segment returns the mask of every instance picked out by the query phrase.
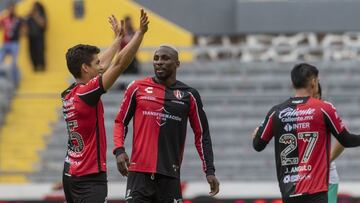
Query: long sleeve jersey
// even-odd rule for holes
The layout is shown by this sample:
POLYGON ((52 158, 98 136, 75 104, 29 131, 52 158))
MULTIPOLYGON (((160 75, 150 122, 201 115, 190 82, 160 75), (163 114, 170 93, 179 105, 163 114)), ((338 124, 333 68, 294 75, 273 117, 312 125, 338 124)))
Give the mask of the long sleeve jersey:
POLYGON ((178 178, 180 177, 180 168, 183 156, 187 127, 187 121, 189 120, 195 136, 195 145, 202 162, 204 172, 208 175, 214 174, 215 170, 213 162, 213 155, 212 146, 208 123, 199 93, 194 89, 179 81, 178 81, 169 88, 155 82, 153 78, 148 77, 144 79, 135 81, 129 85, 126 91, 118 114, 115 120, 114 135, 114 144, 115 142, 114 154, 118 155, 124 152, 124 142, 126 135, 129 122, 133 117, 133 143, 129 171, 155 173, 178 178))
POLYGON ((74 83, 62 93, 63 112, 64 118, 66 122, 68 134, 68 142, 64 168, 64 173, 69 176, 82 176, 95 173, 106 172, 106 136, 104 124, 103 109, 103 105, 101 99, 101 95, 105 93, 102 83, 102 76, 97 76, 91 80, 86 84, 80 84, 74 83))
POLYGON ((277 171, 277 175, 282 196, 286 198, 290 197, 327 191, 328 189, 329 173, 330 137, 332 133, 340 143, 345 147, 354 147, 360 145, 360 136, 354 135, 348 132, 344 125, 335 108, 331 103, 308 97, 296 97, 289 99, 283 103, 275 106, 271 109, 259 129, 253 141, 254 148, 258 151, 263 150, 271 139, 275 137, 275 156, 277 171))

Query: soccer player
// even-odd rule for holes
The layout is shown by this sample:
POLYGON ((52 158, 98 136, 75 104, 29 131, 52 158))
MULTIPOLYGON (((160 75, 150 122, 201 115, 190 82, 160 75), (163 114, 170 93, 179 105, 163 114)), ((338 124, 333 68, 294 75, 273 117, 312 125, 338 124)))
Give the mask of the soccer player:
POLYGON ((120 27, 114 16, 110 17, 110 22, 115 33, 116 37, 113 43, 104 53, 99 56, 99 48, 89 45, 84 45, 80 44, 70 48, 66 54, 67 65, 70 72, 77 81, 62 93, 63 111, 64 117, 67 125, 68 135, 68 143, 64 166, 63 179, 64 191, 67 203, 78 202, 88 202, 101 203, 106 202, 107 192, 106 157, 106 139, 103 114, 103 105, 100 98, 113 84, 121 73, 125 70, 135 55, 148 28, 148 20, 146 12, 141 9, 140 24, 140 28, 135 34, 130 43, 120 51, 120 44, 124 34, 123 20, 120 27), (115 54, 116 55, 112 64, 110 64, 115 54))
POLYGON ((318 90, 318 68, 305 63, 302 63, 295 66, 291 72, 291 78, 295 92, 295 96, 290 98, 284 102, 271 108, 264 121, 259 127, 253 140, 253 146, 256 151, 262 151, 273 137, 275 137, 275 155, 277 171, 277 176, 284 203, 327 203, 328 199, 327 195, 329 178, 330 134, 333 134, 338 141, 345 147, 355 147, 360 145, 360 136, 349 133, 345 127, 334 106, 330 103, 312 97, 318 90))
POLYGON ((127 88, 118 114, 115 121, 114 138, 115 147, 114 152, 116 156, 118 170, 124 176, 128 176, 127 183, 126 199, 128 203, 147 202, 160 202, 165 203, 182 202, 182 197, 180 186, 180 170, 184 149, 188 118, 195 135, 195 145, 203 165, 203 169, 210 187, 210 196, 216 195, 219 191, 219 183, 215 175, 215 168, 213 162, 213 151, 207 118, 198 91, 181 82, 176 79, 176 72, 180 65, 177 50, 170 45, 162 45, 154 52, 153 63, 155 76, 134 81, 127 88), (129 122, 133 117, 133 128, 134 128, 131 158, 130 162, 124 147, 125 138, 129 122))
MULTIPOLYGON (((328 198, 328 203, 337 203, 337 194, 338 190, 339 178, 336 168, 336 165, 334 161, 342 152, 344 149, 345 148, 341 146, 338 141, 335 141, 335 143, 332 149, 330 157, 330 168, 329 179, 328 198)), ((317 92, 314 96, 314 98, 321 99, 322 97, 322 89, 320 83, 319 83, 317 92)))

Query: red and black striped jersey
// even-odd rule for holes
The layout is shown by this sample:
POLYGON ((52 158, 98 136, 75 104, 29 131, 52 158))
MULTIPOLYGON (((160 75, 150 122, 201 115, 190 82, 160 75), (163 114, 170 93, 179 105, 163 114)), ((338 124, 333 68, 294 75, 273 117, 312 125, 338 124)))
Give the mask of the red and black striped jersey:
POLYGON ((124 152, 124 142, 129 122, 133 117, 133 144, 129 170, 130 171, 156 173, 176 178, 180 178, 180 168, 183 156, 187 127, 187 121, 189 120, 195 136, 195 145, 203 165, 203 169, 207 175, 212 175, 215 171, 213 160, 213 155, 212 146, 207 118, 203 108, 202 102, 199 93, 194 89, 179 81, 169 87, 156 83, 153 78, 148 77, 144 79, 135 81, 129 85, 126 91, 118 114, 115 121, 114 134, 114 144, 115 142, 114 154, 118 155, 124 152))
POLYGON ((106 136, 104 124, 104 119, 103 115, 104 111, 102 102, 100 98, 105 91, 102 84, 102 76, 97 76, 91 80, 86 84, 80 84, 74 83, 62 93, 63 113, 67 125, 68 139, 67 151, 65 159, 64 173, 67 175, 80 176, 102 172, 106 172, 106 136))
POLYGON ((335 108, 331 103, 317 99, 308 97, 296 97, 289 99, 283 103, 275 106, 271 109, 260 127, 253 141, 254 148, 258 151, 262 151, 274 136, 277 175, 282 196, 286 198, 307 194, 312 194, 328 190, 329 161, 331 138, 332 133, 344 147, 354 147, 360 145, 360 137, 349 133, 345 127, 335 108))

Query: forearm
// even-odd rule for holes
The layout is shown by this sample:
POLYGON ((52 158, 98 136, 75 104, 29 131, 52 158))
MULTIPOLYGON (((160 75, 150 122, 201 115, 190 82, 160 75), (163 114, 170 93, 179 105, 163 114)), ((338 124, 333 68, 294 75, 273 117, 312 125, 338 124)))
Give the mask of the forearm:
POLYGON ((205 163, 205 172, 207 176, 210 175, 215 175, 214 157, 213 152, 211 138, 209 133, 207 133, 203 135, 204 137, 202 142, 204 155, 205 163))
POLYGON ((334 161, 344 150, 344 147, 337 141, 336 141, 332 148, 330 158, 330 162, 334 161))
POLYGON ((133 59, 142 41, 144 34, 139 31, 137 31, 131 41, 117 54, 113 63, 107 71, 105 72, 103 77, 104 79, 103 83, 106 90, 110 88, 116 80, 121 73, 126 69, 133 59))
POLYGON ((113 58, 114 58, 115 54, 120 50, 121 46, 121 42, 122 38, 118 37, 113 42, 100 56, 100 66, 104 68, 104 71, 106 71, 109 67, 113 58))
POLYGON ((265 141, 260 138, 261 137, 256 136, 253 140, 253 148, 257 151, 259 152, 265 149, 265 148, 268 143, 268 142, 265 141))
POLYGON ((119 58, 115 65, 116 66, 118 67, 121 72, 123 72, 133 60, 140 46, 143 39, 144 35, 145 34, 140 31, 137 31, 134 36, 128 44, 121 50, 119 54, 119 58))
POLYGON ((353 134, 349 133, 345 128, 340 134, 333 133, 336 138, 343 147, 348 148, 360 146, 360 136, 358 135, 353 134))

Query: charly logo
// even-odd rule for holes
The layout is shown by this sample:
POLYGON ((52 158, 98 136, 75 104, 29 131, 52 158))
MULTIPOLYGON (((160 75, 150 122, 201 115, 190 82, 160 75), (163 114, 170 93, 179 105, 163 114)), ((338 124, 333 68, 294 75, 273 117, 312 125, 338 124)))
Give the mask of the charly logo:
POLYGON ((81 135, 80 134, 76 132, 72 132, 70 135, 70 150, 76 153, 79 153, 83 151, 84 147, 84 142, 81 135))
POLYGON ((283 110, 279 113, 279 118, 281 119, 287 117, 292 117, 305 116, 309 116, 314 114, 315 110, 316 109, 311 108, 305 109, 294 109, 289 107, 283 110))
POLYGON ((150 94, 153 93, 153 87, 149 87, 145 88, 145 91, 150 94))
POLYGON ((179 90, 174 90, 173 93, 175 97, 179 100, 181 100, 184 96, 184 92, 183 92, 179 90))

